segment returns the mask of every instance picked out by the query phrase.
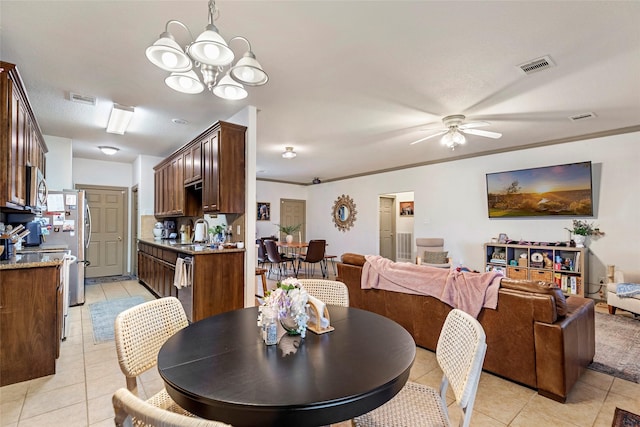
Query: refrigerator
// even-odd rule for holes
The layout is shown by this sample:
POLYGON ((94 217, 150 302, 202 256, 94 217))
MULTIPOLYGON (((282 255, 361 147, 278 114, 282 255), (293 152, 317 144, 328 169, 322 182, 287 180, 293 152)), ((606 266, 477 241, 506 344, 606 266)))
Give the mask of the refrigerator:
POLYGON ((69 282, 68 301, 70 306, 79 305, 85 303, 85 290, 84 285, 86 261, 86 250, 90 242, 91 230, 91 218, 84 191, 72 190, 48 191, 46 208, 42 213, 41 221, 44 223, 42 227, 43 233, 43 243, 39 246, 43 249, 66 249, 75 259, 69 266, 68 278, 69 282))

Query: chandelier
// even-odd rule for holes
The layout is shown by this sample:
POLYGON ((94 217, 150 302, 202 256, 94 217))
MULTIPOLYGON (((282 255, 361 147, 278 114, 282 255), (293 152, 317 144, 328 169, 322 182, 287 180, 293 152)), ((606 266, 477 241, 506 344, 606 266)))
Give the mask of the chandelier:
POLYGON ((189 94, 201 93, 205 87, 219 97, 229 100, 238 100, 246 98, 248 94, 243 85, 252 86, 261 86, 268 82, 268 77, 252 52, 250 43, 246 38, 239 36, 231 38, 228 43, 224 40, 213 23, 218 17, 219 13, 214 0, 209 0, 208 7, 208 24, 200 35, 195 39, 187 26, 178 20, 171 20, 166 23, 165 30, 156 42, 146 49, 146 56, 155 66, 172 73, 164 81, 171 88, 177 91, 189 94), (170 24, 177 24, 187 30, 191 41, 183 50, 169 31, 170 24), (234 54, 228 45, 235 40, 243 40, 247 45, 248 49, 240 59, 233 66, 234 54), (199 68, 202 80, 194 70, 199 68))

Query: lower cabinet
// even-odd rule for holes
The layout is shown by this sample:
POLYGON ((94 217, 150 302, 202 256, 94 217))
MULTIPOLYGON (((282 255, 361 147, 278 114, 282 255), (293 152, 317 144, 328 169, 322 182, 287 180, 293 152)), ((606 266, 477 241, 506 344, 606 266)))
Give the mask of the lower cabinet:
POLYGON ((144 284, 158 297, 174 296, 181 300, 190 321, 198 321, 210 316, 244 307, 244 251, 238 250, 210 251, 202 253, 185 252, 174 249, 168 249, 140 241, 138 245, 138 280, 144 284), (178 257, 190 257, 193 270, 193 281, 189 289, 177 289, 173 284, 175 272, 175 263, 178 257))
POLYGON ((7 269, 0 269, 0 387, 11 384, 45 376, 55 374, 55 363, 60 351, 60 340, 62 316, 62 285, 60 279, 60 266, 7 269))

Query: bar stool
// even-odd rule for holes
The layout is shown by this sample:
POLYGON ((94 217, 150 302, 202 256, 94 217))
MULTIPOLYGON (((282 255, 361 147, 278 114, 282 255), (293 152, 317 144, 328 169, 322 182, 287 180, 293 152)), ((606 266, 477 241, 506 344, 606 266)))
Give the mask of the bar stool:
MULTIPOLYGON (((261 276, 263 291, 263 296, 265 296, 268 290, 267 285, 266 272, 267 274, 268 270, 264 268, 255 267, 255 275, 257 276, 261 276)), ((256 292, 257 294, 257 290, 256 288, 256 292)))

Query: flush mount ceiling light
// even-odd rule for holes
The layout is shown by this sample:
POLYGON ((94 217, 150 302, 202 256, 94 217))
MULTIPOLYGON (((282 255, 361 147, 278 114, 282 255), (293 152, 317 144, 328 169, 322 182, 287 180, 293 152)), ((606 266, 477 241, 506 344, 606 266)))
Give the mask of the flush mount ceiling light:
POLYGON ((125 133, 128 126, 132 118, 134 111, 133 107, 124 106, 119 104, 114 104, 110 115, 106 130, 109 133, 119 134, 121 135, 125 133))
POLYGON ((119 149, 114 147, 106 146, 100 146, 98 147, 104 154, 109 155, 113 155, 119 151, 119 149))
POLYGON ((250 43, 246 38, 239 36, 231 38, 228 43, 224 40, 213 23, 218 17, 219 12, 215 5, 215 1, 209 0, 208 7, 208 24, 200 35, 195 39, 186 25, 176 20, 171 20, 166 23, 165 30, 154 44, 146 49, 146 56, 153 64, 162 69, 171 72, 170 76, 165 79, 165 83, 174 90, 189 94, 196 94, 201 92, 206 88, 217 96, 229 100, 245 99, 248 94, 242 85, 253 86, 261 86, 268 82, 268 77, 252 52, 250 43), (185 29, 189 34, 191 42, 183 50, 169 31, 169 24, 177 24, 185 29), (243 40, 249 47, 242 57, 233 66, 234 52, 228 47, 233 40, 243 40), (194 70, 194 66, 199 69, 202 76, 202 81, 194 70))
POLYGON ((285 147, 285 151, 282 153, 282 157, 285 159, 292 159, 296 157, 297 155, 297 154, 294 150, 293 152, 293 147, 285 147))

